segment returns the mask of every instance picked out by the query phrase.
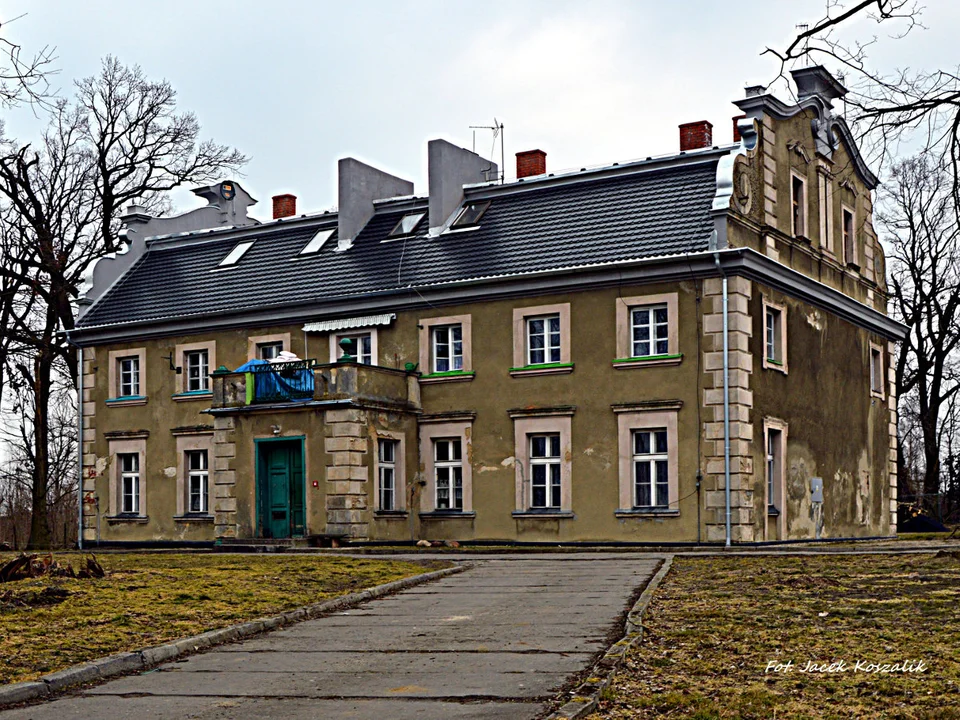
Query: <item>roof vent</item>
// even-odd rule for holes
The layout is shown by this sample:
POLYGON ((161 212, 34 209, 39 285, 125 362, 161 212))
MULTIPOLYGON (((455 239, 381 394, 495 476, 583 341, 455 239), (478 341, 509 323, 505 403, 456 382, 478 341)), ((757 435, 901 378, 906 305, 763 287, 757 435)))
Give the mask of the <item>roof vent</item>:
POLYGON ((297 196, 290 194, 281 194, 273 196, 273 219, 279 219, 296 215, 296 204, 297 196))
POLYGON ((516 153, 517 169, 517 179, 546 174, 546 152, 536 149, 516 153))
POLYGON ((679 125, 680 139, 680 152, 712 147, 712 124, 708 121, 703 120, 679 125))

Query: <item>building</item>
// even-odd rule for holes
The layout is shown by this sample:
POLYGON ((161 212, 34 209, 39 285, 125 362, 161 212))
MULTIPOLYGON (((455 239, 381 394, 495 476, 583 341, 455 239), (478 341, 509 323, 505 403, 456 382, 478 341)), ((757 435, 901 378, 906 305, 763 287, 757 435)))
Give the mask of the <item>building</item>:
POLYGON ((229 541, 235 538, 344 537, 357 541, 440 539, 503 541, 743 542, 892 535, 896 529, 894 345, 905 329, 887 316, 884 257, 870 220, 876 182, 833 104, 846 91, 824 68, 794 70, 798 103, 790 106, 754 87, 737 104, 733 143, 715 147, 708 121, 680 126, 681 153, 563 174, 548 173, 543 151, 517 153, 517 181, 501 184, 497 165, 440 139, 428 143, 428 196, 413 195, 413 184, 349 158, 339 161, 339 210, 298 216, 293 195, 274 197, 274 221, 259 223, 246 213, 255 201, 235 182, 195 190, 209 205, 174 218, 153 218, 134 206, 124 218, 126 251, 94 265, 71 339, 82 351, 83 533, 85 541, 229 541))

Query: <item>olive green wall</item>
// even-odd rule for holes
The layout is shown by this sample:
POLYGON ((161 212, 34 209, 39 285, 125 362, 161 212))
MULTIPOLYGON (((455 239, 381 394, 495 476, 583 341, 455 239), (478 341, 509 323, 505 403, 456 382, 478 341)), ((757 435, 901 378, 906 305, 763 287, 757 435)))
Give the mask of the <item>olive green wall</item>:
MULTIPOLYGON (((755 359, 752 383, 754 405, 753 432, 755 479, 755 517, 765 518, 765 452, 762 420, 768 416, 788 423, 785 470, 787 495, 786 514, 787 536, 792 539, 815 538, 813 507, 810 501, 810 477, 824 478, 823 537, 886 536, 890 531, 888 466, 889 450, 889 410, 886 400, 870 396, 870 341, 886 349, 886 341, 832 315, 756 283, 750 306, 754 324, 750 347, 755 359), (764 330, 762 299, 786 306, 788 373, 762 368, 764 330)), ((887 390, 886 373, 889 361, 884 351, 884 396, 887 390)))

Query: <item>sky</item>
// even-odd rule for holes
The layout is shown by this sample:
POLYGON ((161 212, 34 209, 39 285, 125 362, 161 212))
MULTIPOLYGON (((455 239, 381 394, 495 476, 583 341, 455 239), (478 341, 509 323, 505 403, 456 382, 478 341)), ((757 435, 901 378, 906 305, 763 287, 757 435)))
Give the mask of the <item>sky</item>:
MULTIPOLYGON (((503 122, 507 180, 515 174, 515 152, 536 148, 546 151, 549 171, 605 164, 678 151, 678 123, 705 119, 713 122, 715 144, 732 140, 733 100, 743 97, 744 86, 769 83, 778 73, 778 62, 762 50, 788 44, 800 22, 814 22, 824 15, 825 0, 660 0, 490 0, 470 3, 447 0, 356 0, 349 2, 270 0, 129 2, 97 0, 0 0, 2 34, 30 51, 54 45, 60 72, 53 82, 68 96, 74 79, 96 73, 102 58, 111 53, 127 64, 139 64, 150 78, 169 80, 177 90, 179 107, 197 114, 205 137, 236 147, 252 159, 236 179, 259 201, 250 214, 268 220, 272 195, 289 192, 298 196, 298 212, 318 212, 336 205, 336 161, 348 155, 413 181, 418 193, 426 191, 426 141, 439 137, 473 149, 475 126, 503 122)), ((957 66, 955 30, 960 27, 960 4, 952 0, 929 0, 923 17, 925 26, 896 41, 883 34, 870 50, 871 61, 884 68, 957 66)), ((37 136, 42 124, 27 110, 5 113, 7 135, 25 139, 37 136)), ((500 145, 493 149, 491 131, 476 130, 475 151, 500 163, 500 145)), ((878 29, 866 19, 847 31, 861 40, 870 40, 878 29)), ((179 210, 188 210, 198 203, 185 189, 173 196, 179 210)))

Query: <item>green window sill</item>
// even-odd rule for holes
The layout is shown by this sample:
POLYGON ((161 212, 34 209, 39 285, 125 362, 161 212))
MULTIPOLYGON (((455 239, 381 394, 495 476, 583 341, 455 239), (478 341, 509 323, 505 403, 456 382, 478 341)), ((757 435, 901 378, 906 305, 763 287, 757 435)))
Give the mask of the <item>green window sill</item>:
POLYGON ((121 396, 121 397, 106 399, 106 406, 121 406, 142 405, 147 403, 147 396, 121 396))
POLYGON ((614 359, 612 365, 616 368, 625 368, 644 367, 680 364, 683 358, 683 354, 665 354, 614 359))
POLYGON ((574 369, 574 363, 546 363, 544 364, 537 364, 518 367, 513 367, 509 369, 510 375, 514 377, 543 375, 554 374, 564 374, 571 373, 574 369))
POLYGON ((466 371, 459 370, 453 371, 438 372, 420 375, 420 383, 458 382, 467 382, 473 380, 475 373, 474 371, 466 371))

